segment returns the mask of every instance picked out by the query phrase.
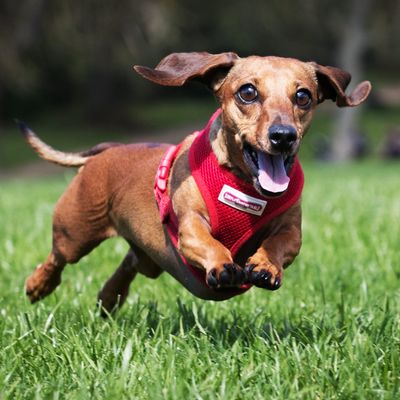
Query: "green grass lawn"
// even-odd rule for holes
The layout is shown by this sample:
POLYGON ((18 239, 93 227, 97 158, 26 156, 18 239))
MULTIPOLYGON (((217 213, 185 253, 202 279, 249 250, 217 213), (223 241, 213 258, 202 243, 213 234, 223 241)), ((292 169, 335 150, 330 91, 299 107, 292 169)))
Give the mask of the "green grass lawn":
POLYGON ((309 164, 305 165, 306 183, 303 199, 303 246, 300 256, 286 272, 283 288, 274 293, 255 288, 242 296, 220 303, 203 301, 195 298, 166 274, 155 281, 140 277, 134 282, 128 302, 115 319, 105 321, 96 314, 95 304, 96 292, 123 257, 128 246, 116 239, 102 245, 78 264, 67 268, 63 276, 63 283, 52 296, 32 307, 25 298, 23 288, 25 277, 49 252, 51 214, 55 202, 71 176, 67 175, 45 180, 0 182, 0 399, 9 399, 315 399, 400 399, 400 165, 369 162, 344 166, 309 164))

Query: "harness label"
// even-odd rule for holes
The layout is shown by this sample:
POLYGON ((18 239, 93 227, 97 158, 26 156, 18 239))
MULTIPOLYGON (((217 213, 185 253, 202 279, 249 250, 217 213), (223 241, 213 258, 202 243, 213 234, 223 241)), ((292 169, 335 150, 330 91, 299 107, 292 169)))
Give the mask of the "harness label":
POLYGON ((228 185, 224 184, 218 197, 219 201, 229 206, 244 212, 256 215, 261 216, 267 204, 267 201, 262 200, 255 198, 237 190, 228 185))

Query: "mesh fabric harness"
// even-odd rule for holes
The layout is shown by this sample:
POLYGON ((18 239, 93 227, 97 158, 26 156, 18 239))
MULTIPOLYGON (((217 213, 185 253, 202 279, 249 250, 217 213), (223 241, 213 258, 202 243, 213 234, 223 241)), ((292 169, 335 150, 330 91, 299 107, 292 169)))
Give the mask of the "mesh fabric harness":
MULTIPOLYGON (((235 261, 235 257, 246 242, 273 218, 281 214, 293 206, 300 197, 304 183, 304 177, 302 169, 297 157, 289 174, 290 180, 289 187, 282 196, 275 198, 265 198, 256 191, 252 184, 243 181, 226 168, 219 165, 210 143, 209 136, 210 127, 214 121, 221 113, 220 108, 213 115, 205 128, 197 134, 189 150, 189 161, 191 172, 207 207, 211 223, 211 235, 229 249, 235 261), (258 215, 235 208, 223 202, 218 199, 225 184, 226 185, 266 204, 262 214, 258 215)), ((160 212, 161 219, 166 228, 171 241, 176 248, 178 241, 178 221, 172 207, 172 203, 167 190, 170 169, 179 151, 181 144, 168 149, 161 162, 157 174, 155 184, 155 196, 160 212)), ((189 264, 181 254, 182 260, 201 283, 206 285, 205 272, 189 264)), ((247 290, 252 286, 247 284, 235 289, 224 289, 234 296, 247 290)))

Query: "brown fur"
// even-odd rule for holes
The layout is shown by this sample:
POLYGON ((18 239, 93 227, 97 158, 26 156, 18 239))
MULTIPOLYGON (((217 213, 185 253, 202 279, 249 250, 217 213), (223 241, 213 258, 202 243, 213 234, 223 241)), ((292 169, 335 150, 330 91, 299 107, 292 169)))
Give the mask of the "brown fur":
MULTIPOLYGON (((130 283, 138 272, 154 279, 165 270, 196 296, 206 299, 222 300, 229 297, 223 289, 227 287, 235 287, 247 282, 268 289, 277 289, 282 283, 283 269, 294 260, 301 246, 301 209, 300 201, 284 213, 274 219, 243 248, 234 261, 228 249, 210 235, 210 222, 206 207, 189 169, 187 152, 194 138, 191 134, 185 140, 172 169, 169 184, 169 191, 179 223, 179 251, 192 264, 206 272, 208 286, 200 284, 183 264, 168 239, 161 224, 153 192, 153 182, 159 162, 168 147, 142 144, 120 145, 113 143, 98 146, 91 151, 79 154, 77 158, 58 152, 35 140, 35 148, 43 158, 65 165, 83 165, 55 207, 53 223, 53 247, 49 256, 27 280, 26 291, 32 303, 46 296, 60 284, 63 267, 69 263, 74 263, 107 238, 118 235, 126 239, 131 248, 120 266, 98 294, 103 306, 109 312, 124 302, 128 293, 130 283)), ((266 133, 273 124, 291 125, 296 130, 296 138, 291 151, 297 153, 301 141, 311 122, 315 106, 325 99, 334 100, 340 106, 356 106, 366 99, 371 87, 369 82, 363 82, 347 97, 344 92, 351 76, 343 70, 286 58, 258 57, 239 58, 235 53, 210 54, 206 53, 177 53, 166 57, 155 69, 134 67, 145 78, 162 85, 180 86, 193 79, 201 80, 211 87, 221 104, 222 116, 213 123, 210 134, 212 147, 220 164, 229 168, 242 179, 251 182, 253 178, 243 156, 243 142, 261 151, 272 154, 277 152, 266 133), (237 99, 239 87, 250 83, 258 89, 258 100, 246 105, 237 99), (299 108, 293 99, 298 88, 305 88, 311 93, 312 103, 308 109, 299 108)))

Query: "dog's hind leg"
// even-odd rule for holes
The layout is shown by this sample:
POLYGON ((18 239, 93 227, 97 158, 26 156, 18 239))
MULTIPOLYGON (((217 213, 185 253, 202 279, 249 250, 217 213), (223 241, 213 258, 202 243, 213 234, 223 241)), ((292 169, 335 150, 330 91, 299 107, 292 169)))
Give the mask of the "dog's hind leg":
POLYGON ((129 287, 138 272, 150 278, 156 279, 162 272, 162 270, 148 255, 138 248, 133 249, 131 248, 120 265, 114 273, 103 286, 98 295, 99 306, 102 306, 102 316, 106 316, 109 313, 114 312, 123 305, 129 293, 129 287))
POLYGON ((104 240, 109 237, 107 234, 99 235, 96 237, 92 237, 86 242, 75 242, 72 238, 73 233, 68 232, 68 230, 63 228, 60 232, 54 225, 53 230, 53 247, 51 252, 45 261, 37 266, 33 273, 26 279, 25 291, 31 302, 33 303, 43 298, 52 293, 61 282, 61 275, 66 264, 70 264, 78 262, 84 256, 104 240))
POLYGON ((61 274, 66 263, 62 256, 53 251, 52 251, 44 262, 38 265, 32 274, 27 278, 25 285, 25 290, 26 294, 32 303, 33 303, 45 297, 53 291, 61 282, 61 274))
POLYGON ((36 302, 50 294, 60 284, 62 272, 66 264, 76 263, 104 240, 117 234, 108 217, 108 205, 106 197, 102 193, 103 189, 102 185, 88 185, 87 180, 78 174, 56 205, 53 220, 53 240, 52 251, 44 262, 40 264, 28 278, 26 282, 26 293, 32 303, 36 302))

